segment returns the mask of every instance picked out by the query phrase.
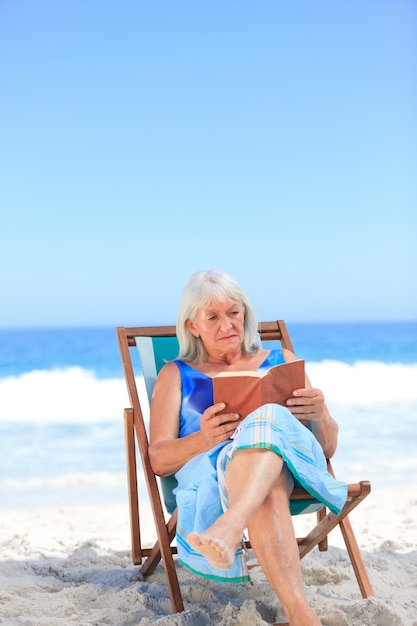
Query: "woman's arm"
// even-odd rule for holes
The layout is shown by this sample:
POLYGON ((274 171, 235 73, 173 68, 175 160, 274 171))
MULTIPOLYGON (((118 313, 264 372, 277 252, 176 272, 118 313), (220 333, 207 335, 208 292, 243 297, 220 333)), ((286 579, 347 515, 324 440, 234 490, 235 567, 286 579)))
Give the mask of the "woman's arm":
POLYGON ((149 451, 150 461, 154 472, 158 475, 164 476, 172 474, 185 464, 189 459, 203 451, 200 433, 195 433, 183 438, 179 438, 179 417, 181 401, 181 383, 179 369, 174 363, 168 363, 161 371, 156 381, 152 397, 150 411, 150 440, 149 451))
MULTIPOLYGON (((326 458, 331 458, 334 454, 337 447, 338 433, 339 428, 336 422, 330 414, 325 402, 324 396, 321 390, 312 387, 311 382, 306 374, 306 379, 305 388, 293 391, 293 398, 287 399, 287 406, 295 417, 304 423, 308 422, 313 433, 321 445, 326 458)), ((294 361, 297 357, 290 351, 284 348, 283 353, 285 361, 294 361)))
POLYGON ((235 430, 239 416, 228 414, 216 415, 226 406, 221 402, 205 410, 200 421, 200 430, 184 437, 179 438, 179 417, 181 405, 181 381, 179 369, 175 363, 168 363, 162 369, 156 381, 151 403, 150 420, 150 438, 149 453, 152 469, 157 475, 166 476, 174 473, 193 457, 212 448, 219 443, 228 439, 235 430))

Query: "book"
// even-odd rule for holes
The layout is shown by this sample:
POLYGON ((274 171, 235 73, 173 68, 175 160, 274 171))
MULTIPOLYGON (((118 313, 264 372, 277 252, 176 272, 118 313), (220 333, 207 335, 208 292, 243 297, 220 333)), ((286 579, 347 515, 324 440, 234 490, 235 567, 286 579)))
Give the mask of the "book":
POLYGON ((295 389, 305 388, 305 360, 299 359, 294 361, 282 363, 267 370, 253 371, 235 371, 221 372, 213 377, 213 391, 214 403, 223 402, 227 405, 222 412, 227 413, 237 413, 243 418, 256 409, 264 404, 275 403, 285 406, 286 400, 290 398, 295 389))

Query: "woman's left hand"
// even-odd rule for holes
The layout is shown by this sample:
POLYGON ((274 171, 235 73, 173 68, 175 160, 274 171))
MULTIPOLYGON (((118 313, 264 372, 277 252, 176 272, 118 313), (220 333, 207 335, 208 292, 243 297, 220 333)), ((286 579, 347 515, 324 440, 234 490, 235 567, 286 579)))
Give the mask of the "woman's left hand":
POLYGON ((305 388, 303 389, 298 389, 293 391, 293 396, 286 401, 286 405, 294 416, 301 421, 307 420, 314 421, 319 421, 323 415, 325 407, 325 403, 324 396, 321 390, 316 388, 305 388))

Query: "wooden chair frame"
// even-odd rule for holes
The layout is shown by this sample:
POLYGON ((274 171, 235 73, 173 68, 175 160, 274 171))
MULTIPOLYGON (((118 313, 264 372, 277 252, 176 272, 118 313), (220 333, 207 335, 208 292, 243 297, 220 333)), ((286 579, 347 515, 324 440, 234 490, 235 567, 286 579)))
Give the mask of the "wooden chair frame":
MULTIPOLYGON (((173 612, 185 611, 173 556, 177 553, 176 547, 171 545, 175 536, 177 515, 176 509, 167 522, 157 480, 150 464, 148 450, 149 442, 135 378, 135 371, 131 356, 131 349, 136 347, 136 337, 174 337, 176 333, 175 326, 149 326, 145 327, 117 327, 117 334, 122 363, 131 406, 124 409, 125 438, 127 461, 128 492, 130 513, 132 556, 133 563, 141 566, 140 570, 143 575, 150 575, 162 558, 173 612), (139 452, 152 510, 157 536, 156 542, 152 548, 142 547, 140 520, 137 467, 137 448, 139 452)), ((297 539, 301 559, 317 545, 321 551, 327 550, 327 538, 330 531, 339 525, 363 598, 372 596, 373 592, 348 515, 370 492, 371 488, 369 481, 363 481, 348 485, 348 496, 346 504, 338 516, 324 508, 317 513, 317 524, 306 537, 297 539)), ((283 348, 294 350, 284 321, 280 320, 272 322, 260 322, 259 331, 262 341, 280 341, 283 348)), ((304 499, 315 500, 303 489, 295 488, 291 496, 291 500, 304 499)), ((330 461, 328 461, 329 472, 333 473, 330 461)), ((245 541, 245 547, 250 549, 250 543, 245 541)))

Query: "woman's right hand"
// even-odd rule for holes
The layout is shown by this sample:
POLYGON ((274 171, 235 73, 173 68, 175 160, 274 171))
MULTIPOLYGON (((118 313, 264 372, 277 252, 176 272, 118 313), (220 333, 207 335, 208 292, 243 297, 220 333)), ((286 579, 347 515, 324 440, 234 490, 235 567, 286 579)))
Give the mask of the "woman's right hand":
POLYGON ((227 406, 223 403, 216 403, 216 404, 206 409, 203 414, 200 421, 200 428, 201 435, 207 446, 208 450, 220 443, 230 439, 237 426, 241 415, 234 413, 219 413, 227 406))

